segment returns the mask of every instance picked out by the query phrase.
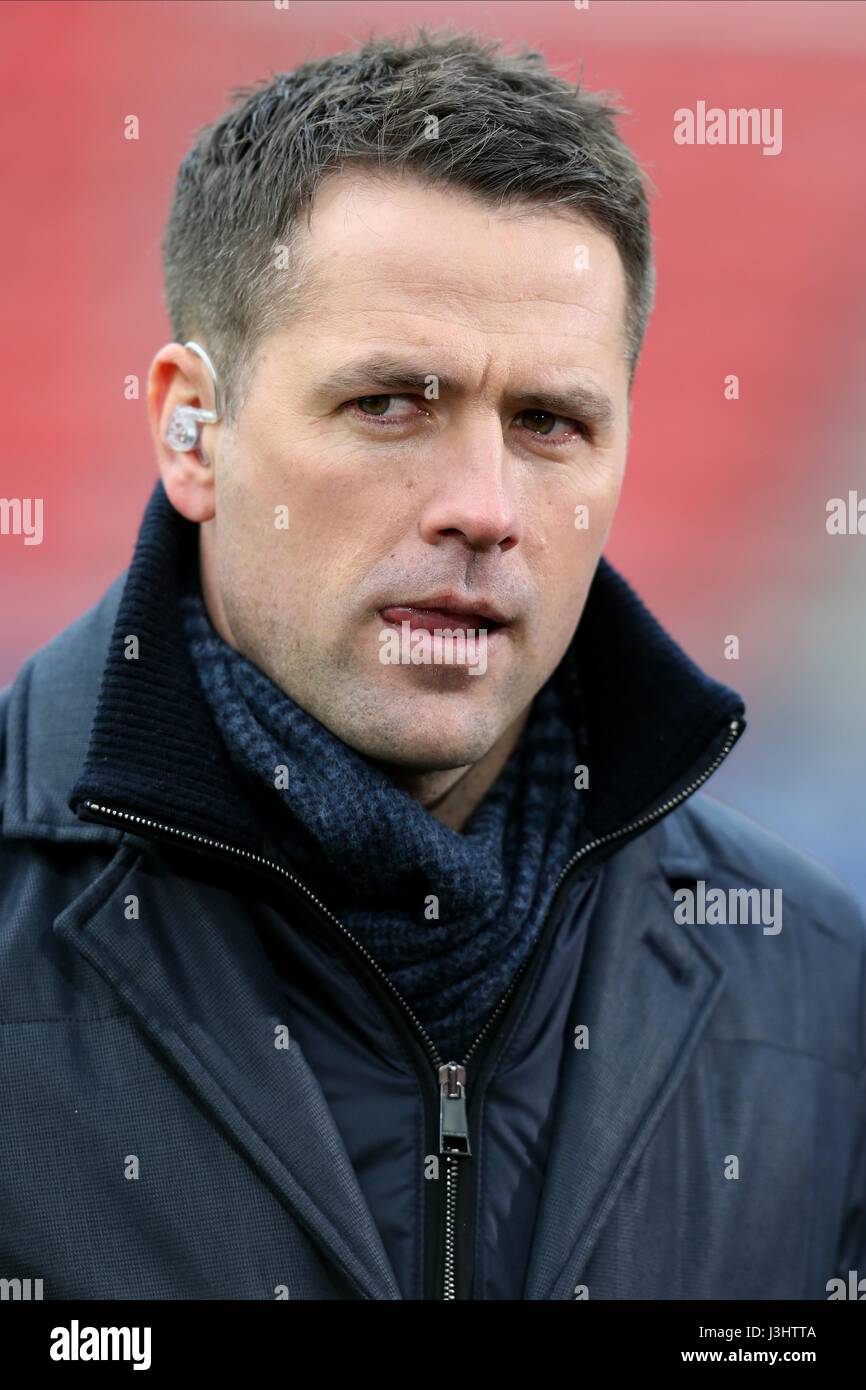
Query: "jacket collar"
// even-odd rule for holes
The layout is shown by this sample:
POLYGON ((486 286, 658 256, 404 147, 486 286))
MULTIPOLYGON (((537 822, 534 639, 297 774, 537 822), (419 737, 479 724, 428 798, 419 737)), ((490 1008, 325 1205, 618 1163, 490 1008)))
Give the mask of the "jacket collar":
MULTIPOLYGON (((146 507, 131 565, 94 609, 27 662, 11 691, 4 833, 77 838, 117 838, 118 832, 85 822, 87 799, 250 849, 262 846, 262 830, 230 764, 187 652, 177 599, 185 566, 197 563, 197 527, 174 511, 159 481, 146 507), (51 729, 64 734, 61 764, 51 729)), ((590 748, 590 774, 585 833, 595 838, 612 833, 660 804, 702 769, 734 719, 743 722, 744 702, 736 692, 703 673, 661 627, 615 568, 601 559, 573 640, 590 748)))

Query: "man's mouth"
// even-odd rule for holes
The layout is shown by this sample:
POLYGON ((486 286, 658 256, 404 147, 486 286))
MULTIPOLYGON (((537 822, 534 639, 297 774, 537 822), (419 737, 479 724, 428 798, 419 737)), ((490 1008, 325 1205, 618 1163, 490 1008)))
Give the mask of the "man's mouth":
POLYGON ((408 622, 411 630, 425 630, 432 632, 443 630, 486 631, 489 636, 510 625, 507 616, 484 599, 463 600, 450 595, 437 595, 418 600, 408 600, 382 608, 379 613, 385 622, 393 624, 399 628, 404 622, 408 622))
POLYGON ((452 610, 395 605, 380 610, 382 618, 387 622, 399 627, 405 622, 409 623, 411 631, 426 630, 432 633, 443 630, 487 631, 489 636, 507 625, 475 612, 457 612, 452 610))

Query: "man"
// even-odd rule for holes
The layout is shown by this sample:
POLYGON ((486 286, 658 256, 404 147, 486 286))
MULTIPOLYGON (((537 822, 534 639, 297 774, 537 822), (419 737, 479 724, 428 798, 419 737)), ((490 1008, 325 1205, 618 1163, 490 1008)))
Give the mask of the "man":
POLYGON ((3 697, 2 1004, 3 1085, 0 1274, 44 1279, 44 1297, 323 1299, 827 1298, 830 1280, 866 1267, 864 922, 850 894, 827 873, 701 790, 744 730, 742 699, 695 668, 602 556, 626 465, 631 384, 654 293, 651 246, 643 181, 604 101, 548 74, 537 54, 507 55, 470 35, 420 33, 404 45, 381 39, 273 79, 203 131, 182 165, 163 249, 173 338, 152 363, 147 401, 160 471, 130 568, 87 615, 29 660, 3 697))

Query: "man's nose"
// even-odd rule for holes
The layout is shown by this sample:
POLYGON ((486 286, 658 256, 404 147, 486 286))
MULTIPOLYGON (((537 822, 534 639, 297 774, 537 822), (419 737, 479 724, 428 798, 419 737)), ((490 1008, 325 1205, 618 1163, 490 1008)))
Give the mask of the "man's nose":
POLYGON ((470 548, 481 550, 499 546, 504 552, 518 543, 521 529, 518 513, 517 483, 512 462, 505 447, 500 425, 496 422, 466 431, 461 439, 449 447, 437 465, 437 486, 427 502, 420 523, 421 537, 430 544, 438 544, 444 537, 455 536, 463 539, 470 548))

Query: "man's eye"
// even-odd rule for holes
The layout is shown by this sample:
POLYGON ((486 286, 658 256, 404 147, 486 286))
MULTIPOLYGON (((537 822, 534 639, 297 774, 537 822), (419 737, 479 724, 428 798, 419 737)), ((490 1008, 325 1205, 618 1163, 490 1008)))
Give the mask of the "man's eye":
POLYGON ((557 416, 551 412, 538 409, 530 409, 522 412, 516 418, 530 421, 528 427, 532 433, 537 433, 541 438, 566 439, 576 433, 588 439, 590 432, 588 427, 581 422, 569 418, 557 416), (560 434, 554 434, 554 425, 559 421, 569 427, 564 436, 560 434))
MULTIPOLYGON (((410 397, 403 395, 376 394, 358 398, 348 403, 350 407, 369 418, 387 417, 389 406, 394 402, 409 401, 410 397)), ((406 418, 404 414, 401 418, 406 418)))

